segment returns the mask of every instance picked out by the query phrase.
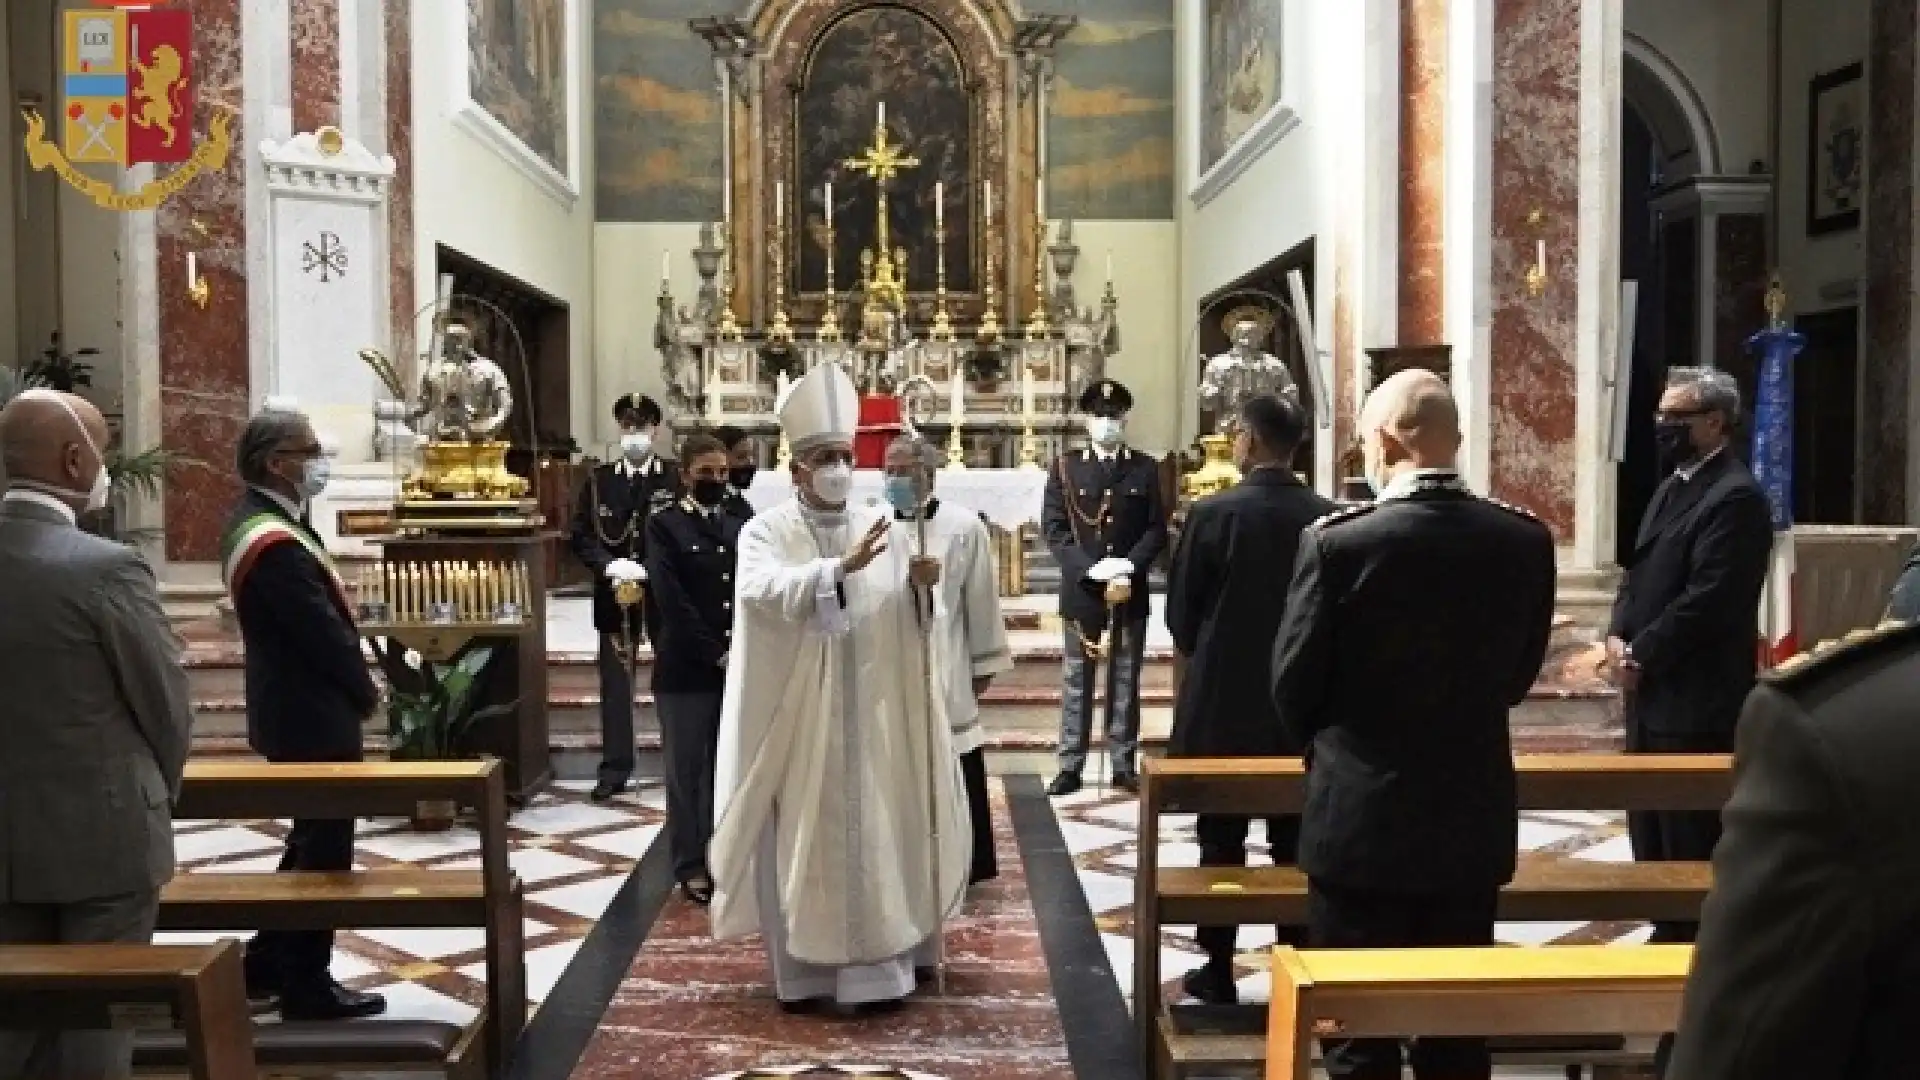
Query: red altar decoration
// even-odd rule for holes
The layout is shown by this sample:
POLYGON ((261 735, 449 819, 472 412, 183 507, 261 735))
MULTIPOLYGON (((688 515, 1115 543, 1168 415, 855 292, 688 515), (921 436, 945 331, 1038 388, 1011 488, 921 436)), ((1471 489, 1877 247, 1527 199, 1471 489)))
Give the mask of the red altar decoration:
POLYGON ((886 449, 902 431, 901 401, 893 395, 865 394, 860 397, 858 422, 854 443, 855 468, 878 469, 883 467, 886 449))

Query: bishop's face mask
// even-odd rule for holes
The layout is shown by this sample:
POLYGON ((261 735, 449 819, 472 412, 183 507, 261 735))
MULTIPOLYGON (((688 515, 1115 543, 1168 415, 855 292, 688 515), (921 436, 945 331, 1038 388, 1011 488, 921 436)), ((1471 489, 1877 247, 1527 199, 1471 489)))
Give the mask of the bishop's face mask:
POLYGON ((850 495, 853 479, 851 467, 844 462, 834 461, 812 469, 810 475, 810 486, 814 494, 824 503, 830 506, 844 505, 850 495))

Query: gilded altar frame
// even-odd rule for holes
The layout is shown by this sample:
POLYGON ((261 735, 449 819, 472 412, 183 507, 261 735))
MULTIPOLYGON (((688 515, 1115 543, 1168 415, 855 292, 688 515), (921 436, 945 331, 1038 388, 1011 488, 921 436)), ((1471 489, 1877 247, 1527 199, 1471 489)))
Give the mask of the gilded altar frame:
MULTIPOLYGON (((946 293, 953 321, 967 327, 982 314, 987 251, 991 245, 1001 321, 1017 327, 1033 302, 1039 206, 1040 94, 1031 92, 1036 74, 1012 45, 1017 21, 1005 0, 763 0, 748 17, 757 51, 736 75, 729 117, 728 183, 735 221, 726 270, 736 286, 735 309, 763 328, 770 317, 775 181, 786 180, 786 221, 795 222, 805 186, 823 181, 794 175, 800 87, 815 47, 838 21, 865 8, 888 7, 908 10, 930 21, 954 46, 971 95, 972 181, 994 184, 995 214, 988 220, 978 199, 972 200, 973 232, 980 240, 965 256, 973 261, 973 290, 946 293)), ((800 328, 818 325, 825 306, 823 293, 796 293, 789 288, 785 302, 789 316, 800 328)), ((909 306, 914 324, 930 323, 934 306, 933 282, 910 282, 909 306)), ((791 275, 795 259, 783 260, 791 275)))

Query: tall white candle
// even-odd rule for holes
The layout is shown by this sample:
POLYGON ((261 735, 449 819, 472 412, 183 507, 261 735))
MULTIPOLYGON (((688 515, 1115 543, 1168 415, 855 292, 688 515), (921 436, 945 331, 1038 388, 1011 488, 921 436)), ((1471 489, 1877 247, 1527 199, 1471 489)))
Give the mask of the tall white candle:
POLYGON ((1111 283, 1113 279, 1113 250, 1109 248, 1106 253, 1106 282, 1111 283))
POLYGON ((993 218, 993 186, 990 180, 985 182, 983 219, 989 221, 993 218))
POLYGON ((884 100, 877 103, 877 127, 884 129, 886 125, 886 108, 884 100))
POLYGON ((193 288, 197 283, 199 279, 197 271, 197 253, 189 251, 186 255, 187 284, 189 288, 193 288))
POLYGON ((828 229, 832 229, 834 204, 832 183, 827 181, 824 188, 825 224, 828 229))
POLYGON ((944 183, 937 181, 935 185, 936 230, 944 230, 944 183))
POLYGON ((950 385, 950 420, 956 426, 963 425, 965 414, 964 379, 963 375, 964 365, 956 354, 950 362, 952 366, 950 385))
POLYGON ((669 280, 670 276, 670 252, 663 250, 661 264, 661 279, 663 283, 669 280))
POLYGON ((776 181, 775 204, 775 215, 776 233, 782 228, 784 223, 784 181, 776 181))
POLYGON ((1033 373, 1032 364, 1022 357, 1022 389, 1023 417, 1030 420, 1034 415, 1034 396, 1033 373))
POLYGON ((1538 268, 1544 273, 1546 261, 1546 250, 1544 239, 1539 239, 1537 242, 1537 250, 1536 255, 1538 268))

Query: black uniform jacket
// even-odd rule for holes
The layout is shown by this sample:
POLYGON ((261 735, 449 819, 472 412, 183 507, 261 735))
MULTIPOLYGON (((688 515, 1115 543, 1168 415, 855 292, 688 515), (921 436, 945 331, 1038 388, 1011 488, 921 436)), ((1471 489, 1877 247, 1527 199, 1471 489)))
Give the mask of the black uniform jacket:
POLYGON ((1713 858, 1714 887, 1706 902, 1668 1076, 1678 1080, 1899 1080, 1914 1076, 1914 1025, 1920 1014, 1920 739, 1920 624, 1900 624, 1806 662, 1791 661, 1763 678, 1747 700, 1737 726, 1735 783, 1713 858))
MULTIPOLYGON (((684 493, 677 463, 656 457, 634 468, 621 461, 598 465, 590 473, 579 494, 570 536, 571 549, 594 576, 594 622, 597 633, 616 634, 622 631, 621 613, 604 570, 613 560, 625 558, 644 565, 647 517, 674 502, 684 493)), ((650 634, 657 627, 649 604, 644 626, 650 634)))
POLYGON ((1418 893, 1478 892, 1504 885, 1514 873, 1518 818, 1508 716, 1537 679, 1547 647, 1555 596, 1554 544, 1548 529, 1525 512, 1455 488, 1425 487, 1409 495, 1336 512, 1305 531, 1272 659, 1273 692, 1283 725, 1295 745, 1305 745, 1309 768, 1298 863, 1310 877, 1354 888, 1418 893))
POLYGON ((1178 756, 1298 755, 1303 747, 1284 736, 1273 699, 1270 672, 1272 651, 1303 528, 1336 509, 1333 503, 1306 486, 1291 470, 1264 468, 1249 473, 1237 486, 1194 503, 1174 554, 1168 585, 1166 620, 1174 645, 1187 660, 1175 707, 1169 752, 1178 756))
POLYGON ((657 621, 652 637, 654 656, 652 687, 654 694, 722 692, 725 672, 719 663, 731 649, 737 540, 744 521, 723 504, 709 514, 684 498, 651 516, 646 542, 651 610, 657 621))
POLYGON ((1689 480, 1673 473, 1659 486, 1644 518, 1614 606, 1609 633, 1628 642, 1642 674, 1627 709, 1627 722, 1657 733, 1722 736, 1730 744, 1742 703, 1753 684, 1757 658, 1759 601, 1770 559, 1772 534, 1766 497, 1744 464, 1725 450, 1702 464, 1689 480))
POLYGON ((1104 625, 1107 617, 1103 584, 1086 581, 1087 570, 1108 556, 1124 557, 1133 564, 1132 594, 1124 613, 1131 622, 1143 621, 1149 613, 1148 572, 1167 544, 1167 511, 1161 495, 1158 460, 1123 445, 1107 460, 1085 449, 1063 453, 1050 468, 1044 494, 1042 520, 1046 541, 1061 571, 1060 613, 1090 630, 1104 625))
MULTIPOLYGON (((245 691, 249 742, 254 751, 272 761, 358 761, 363 754, 362 725, 378 706, 379 696, 352 616, 327 582, 328 570, 301 543, 281 542, 264 549, 244 575, 234 601, 245 653, 245 691)), ((278 502, 251 488, 242 495, 229 528, 263 512, 273 514, 317 544, 322 543, 307 524, 291 517, 278 502)))

